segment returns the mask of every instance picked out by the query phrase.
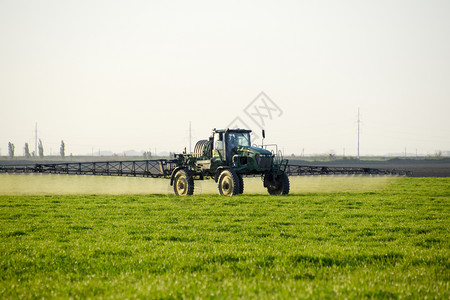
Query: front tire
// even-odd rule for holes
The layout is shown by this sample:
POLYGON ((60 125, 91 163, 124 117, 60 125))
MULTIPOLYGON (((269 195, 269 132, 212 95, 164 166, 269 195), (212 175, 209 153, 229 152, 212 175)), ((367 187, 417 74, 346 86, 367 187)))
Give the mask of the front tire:
POLYGON ((194 181, 192 175, 186 170, 182 169, 177 172, 174 178, 173 186, 175 195, 185 196, 186 195, 193 195, 194 189, 194 181))
POLYGON ((232 196, 235 195, 239 194, 240 190, 240 184, 238 176, 234 170, 225 170, 220 173, 220 175, 218 181, 218 187, 220 195, 232 196))
POLYGON ((269 194, 272 195, 285 195, 289 194, 290 188, 290 184, 289 179, 286 173, 284 172, 277 176, 271 173, 266 174, 264 180, 264 186, 266 186, 269 194))

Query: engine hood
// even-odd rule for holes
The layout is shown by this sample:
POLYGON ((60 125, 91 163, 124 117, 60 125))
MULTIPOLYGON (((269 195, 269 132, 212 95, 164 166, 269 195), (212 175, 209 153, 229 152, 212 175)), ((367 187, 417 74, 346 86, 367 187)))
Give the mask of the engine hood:
POLYGON ((237 148, 237 151, 243 153, 245 152, 250 153, 262 155, 266 156, 267 155, 272 155, 272 152, 262 148, 256 147, 250 146, 252 147, 243 146, 241 146, 237 148))

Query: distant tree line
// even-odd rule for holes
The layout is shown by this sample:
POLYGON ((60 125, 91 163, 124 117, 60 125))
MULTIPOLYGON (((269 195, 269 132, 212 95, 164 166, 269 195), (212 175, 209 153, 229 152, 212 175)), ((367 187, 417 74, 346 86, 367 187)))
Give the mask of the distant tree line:
POLYGON ((65 144, 63 140, 61 140, 60 152, 61 158, 64 158, 65 156, 65 144))
POLYGON ((8 153, 10 158, 14 158, 15 145, 13 143, 9 142, 8 145, 8 153))
POLYGON ((27 143, 25 143, 24 151, 24 155, 26 158, 30 158, 31 156, 29 149, 29 144, 27 143))
POLYGON ((149 152, 144 152, 143 154, 143 158, 145 159, 149 159, 153 156, 152 155, 151 151, 147 151, 149 152))
POLYGON ((39 157, 42 158, 44 157, 44 150, 43 145, 41 139, 39 139, 38 148, 39 157))
MULTIPOLYGON (((24 151, 24 157, 29 158, 37 156, 34 150, 32 153, 30 153, 29 144, 25 142, 24 149, 23 147, 24 151)), ((8 145, 8 156, 12 159, 14 158, 15 154, 15 147, 14 143, 9 142, 8 145)), ((44 158, 44 147, 41 139, 39 139, 38 148, 38 154, 40 158, 44 158)), ((63 140, 61 140, 60 150, 60 154, 61 158, 65 158, 65 144, 63 140)))

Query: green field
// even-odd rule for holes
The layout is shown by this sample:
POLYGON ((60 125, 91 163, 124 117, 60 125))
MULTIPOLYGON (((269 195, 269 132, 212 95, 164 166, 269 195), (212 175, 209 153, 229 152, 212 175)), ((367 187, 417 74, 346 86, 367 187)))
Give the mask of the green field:
MULTIPOLYGON (((288 196, 246 195, 231 197, 203 194, 183 198, 165 194, 58 195, 54 193, 31 195, 0 196, 0 299, 33 298, 249 298, 433 298, 448 299, 450 276, 450 178, 396 178, 360 188, 326 189, 333 182, 302 192, 293 185, 294 194, 288 196)), ((340 178, 337 186, 345 186, 345 178, 340 178)), ((11 183, 0 178, 0 184, 11 183)))

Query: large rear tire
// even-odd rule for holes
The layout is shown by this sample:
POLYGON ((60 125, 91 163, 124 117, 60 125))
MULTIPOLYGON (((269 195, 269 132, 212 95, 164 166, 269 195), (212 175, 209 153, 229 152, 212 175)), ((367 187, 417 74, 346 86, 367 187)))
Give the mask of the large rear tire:
POLYGON ((193 195, 194 189, 194 181, 192 176, 187 170, 181 169, 176 174, 174 178, 173 186, 175 195, 185 196, 186 195, 193 195))
POLYGON ((285 195, 289 194, 290 188, 290 184, 289 179, 286 173, 284 172, 277 176, 271 173, 267 173, 265 176, 264 180, 264 184, 267 188, 269 194, 272 195, 285 195))
POLYGON ((239 178, 235 171, 230 169, 228 169, 221 172, 218 181, 218 187, 220 195, 232 196, 235 195, 239 194, 240 190, 240 185, 239 178))

